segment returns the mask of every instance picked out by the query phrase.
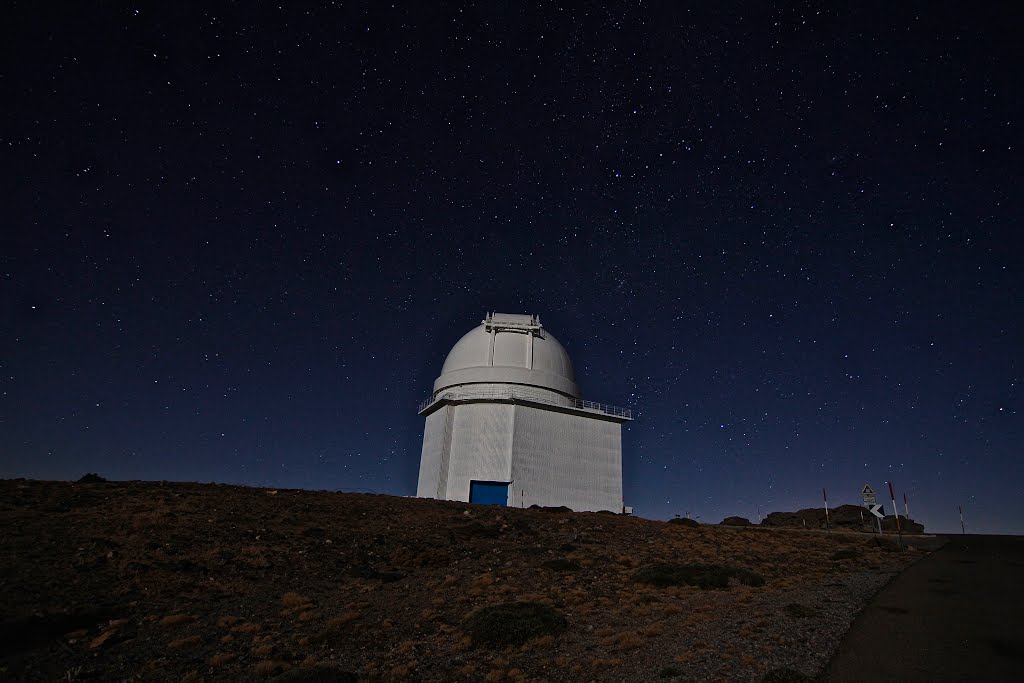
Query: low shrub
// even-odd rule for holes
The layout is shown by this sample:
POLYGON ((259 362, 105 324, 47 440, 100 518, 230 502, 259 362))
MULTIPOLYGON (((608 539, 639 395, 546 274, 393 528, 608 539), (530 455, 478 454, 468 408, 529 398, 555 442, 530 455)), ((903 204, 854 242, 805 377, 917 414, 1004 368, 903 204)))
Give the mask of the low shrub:
POLYGON ((872 548, 879 548, 887 552, 899 552, 899 547, 897 542, 885 537, 878 536, 874 536, 867 540, 865 545, 872 548))
POLYGON ((263 678, 271 678, 277 675, 285 672, 291 669, 291 665, 286 662, 278 660, 266 660, 257 663, 254 667, 254 671, 257 676, 263 678))
POLYGON ((728 588, 730 578, 734 578, 744 585, 753 586, 762 586, 765 582, 764 577, 749 570, 723 565, 695 564, 676 564, 664 563, 641 568, 633 576, 634 581, 661 587, 684 585, 694 585, 703 589, 716 588, 728 588))
POLYGON ((835 552, 830 558, 831 560, 836 561, 850 559, 855 559, 860 556, 860 552, 854 548, 845 548, 835 552))
POLYGON ((273 678, 274 683, 357 683, 359 677, 354 673, 330 666, 316 666, 292 669, 273 678))
POLYGON ((477 609, 464 620, 462 627, 470 636, 474 645, 493 647, 503 647, 509 645, 520 645, 531 639, 547 635, 556 635, 567 629, 567 623, 564 617, 552 608, 542 604, 530 602, 511 602, 477 609))
POLYGON ((682 671, 677 667, 670 665, 662 668, 659 672, 659 677, 664 678, 673 678, 678 677, 682 675, 682 671))
POLYGON ((816 610, 803 604, 795 603, 789 603, 784 607, 784 611, 790 616, 796 618, 806 618, 816 616, 816 610))

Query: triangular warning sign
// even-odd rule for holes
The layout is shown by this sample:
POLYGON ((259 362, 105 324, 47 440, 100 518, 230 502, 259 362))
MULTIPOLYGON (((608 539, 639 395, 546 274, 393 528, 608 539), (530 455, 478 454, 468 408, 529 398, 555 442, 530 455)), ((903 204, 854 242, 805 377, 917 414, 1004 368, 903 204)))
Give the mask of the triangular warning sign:
POLYGON ((866 483, 863 488, 861 493, 863 494, 861 495, 874 495, 874 492, 870 485, 866 483))

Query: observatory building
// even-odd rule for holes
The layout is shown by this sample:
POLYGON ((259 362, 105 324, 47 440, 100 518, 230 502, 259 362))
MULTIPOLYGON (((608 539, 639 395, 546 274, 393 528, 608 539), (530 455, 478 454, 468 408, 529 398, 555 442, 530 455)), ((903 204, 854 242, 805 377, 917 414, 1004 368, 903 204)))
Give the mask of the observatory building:
POLYGON ((565 506, 577 511, 624 511, 622 491, 621 425, 632 418, 629 410, 581 400, 568 354, 559 342, 541 325, 538 316, 493 313, 463 336, 449 352, 429 399, 420 406, 419 414, 426 417, 417 493, 419 497, 523 507, 539 506, 565 506))

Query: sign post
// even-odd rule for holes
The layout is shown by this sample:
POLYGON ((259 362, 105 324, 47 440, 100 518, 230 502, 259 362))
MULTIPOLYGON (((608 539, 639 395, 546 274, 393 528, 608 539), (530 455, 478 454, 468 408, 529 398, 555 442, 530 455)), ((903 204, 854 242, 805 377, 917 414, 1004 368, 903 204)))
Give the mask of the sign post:
MULTIPOLYGON (((876 504, 876 495, 872 488, 869 484, 865 483, 861 491, 864 507, 870 507, 876 504)), ((877 514, 873 509, 872 512, 876 516, 878 525, 878 531, 879 535, 883 534, 880 520, 881 516, 877 514)))
POLYGON ((910 517, 909 512, 909 507, 906 493, 903 494, 903 495, 905 506, 905 516, 909 521, 910 517))
POLYGON ((960 517, 961 526, 962 530, 962 534, 966 534, 965 528, 962 507, 962 505, 958 505, 960 517))

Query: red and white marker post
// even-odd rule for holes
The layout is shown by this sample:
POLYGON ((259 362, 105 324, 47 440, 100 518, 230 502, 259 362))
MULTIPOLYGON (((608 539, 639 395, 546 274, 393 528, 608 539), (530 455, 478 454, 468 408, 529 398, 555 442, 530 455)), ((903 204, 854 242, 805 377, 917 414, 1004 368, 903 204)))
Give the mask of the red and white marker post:
POLYGON ((890 480, 888 484, 894 512, 898 536, 898 540, 901 551, 903 547, 902 542, 902 538, 900 520, 898 513, 898 509, 896 506, 894 493, 892 483, 890 480))
POLYGON ((826 489, 824 487, 822 490, 825 507, 826 519, 826 525, 827 533, 831 534, 830 525, 830 520, 826 489))

